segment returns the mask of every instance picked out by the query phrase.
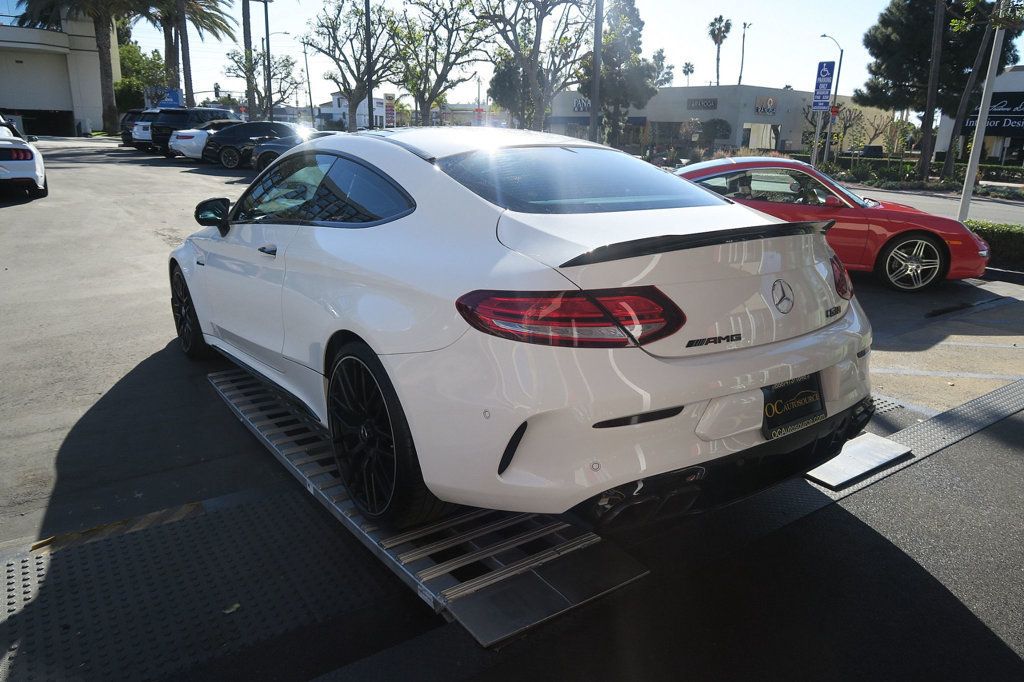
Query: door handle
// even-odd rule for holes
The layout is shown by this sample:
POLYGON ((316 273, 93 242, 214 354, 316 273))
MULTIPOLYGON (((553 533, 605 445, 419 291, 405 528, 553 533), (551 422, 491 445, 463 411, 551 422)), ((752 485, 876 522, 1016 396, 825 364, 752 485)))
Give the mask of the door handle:
POLYGON ((258 251, 264 254, 276 257, 277 249, 276 245, 272 244, 266 244, 258 247, 258 251))

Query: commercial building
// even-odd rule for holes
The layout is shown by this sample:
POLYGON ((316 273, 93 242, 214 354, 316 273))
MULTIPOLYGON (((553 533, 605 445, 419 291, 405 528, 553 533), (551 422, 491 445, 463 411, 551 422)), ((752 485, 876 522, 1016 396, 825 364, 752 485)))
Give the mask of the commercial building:
MULTIPOLYGON (((1017 165, 1024 165, 1024 65, 1016 65, 1005 70, 994 79, 994 91, 988 115, 981 162, 1017 165)), ((980 107, 976 107, 966 119, 962 128, 955 137, 953 147, 961 161, 967 157, 963 152, 968 141, 973 141, 980 107)), ((944 154, 949 150, 955 121, 951 117, 943 115, 940 121, 936 145, 937 153, 944 154)))
MULTIPOLYGON (((813 143, 814 119, 810 111, 812 92, 745 85, 720 86, 664 87, 642 109, 629 108, 624 145, 669 145, 681 143, 684 137, 695 135, 701 127, 714 119, 724 121, 713 126, 720 134, 709 140, 710 146, 729 149, 744 147, 793 152, 807 150, 813 143)), ((566 91, 556 95, 548 122, 550 131, 584 138, 588 131, 590 100, 580 93, 566 91)), ((832 129, 841 138, 840 145, 844 151, 869 142, 863 134, 851 135, 858 124, 845 126, 841 116, 832 129)), ((892 114, 881 110, 853 104, 850 97, 839 96, 840 105, 862 112, 861 127, 866 120, 892 120, 892 114)))
MULTIPOLYGON (((25 134, 71 135, 82 134, 102 127, 102 107, 98 50, 92 21, 63 13, 57 25, 45 29, 17 27, 16 3, 12 0, 0 0, 0 115, 20 122, 25 134)), ((120 69, 115 40, 112 35, 111 43, 114 48, 112 55, 114 79, 120 79, 120 69)))

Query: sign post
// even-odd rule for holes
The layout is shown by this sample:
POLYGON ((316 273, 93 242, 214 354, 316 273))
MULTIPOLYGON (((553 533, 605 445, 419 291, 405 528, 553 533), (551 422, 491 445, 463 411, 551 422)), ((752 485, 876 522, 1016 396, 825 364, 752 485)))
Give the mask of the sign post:
POLYGON ((384 128, 396 127, 396 111, 395 104, 396 98, 395 94, 385 94, 384 97, 385 115, 384 128))
POLYGON ((812 111, 817 112, 817 121, 814 142, 811 152, 811 165, 816 167, 822 124, 822 117, 824 113, 830 111, 831 101, 831 93, 835 63, 834 61, 823 61, 818 63, 815 88, 812 99, 812 111))

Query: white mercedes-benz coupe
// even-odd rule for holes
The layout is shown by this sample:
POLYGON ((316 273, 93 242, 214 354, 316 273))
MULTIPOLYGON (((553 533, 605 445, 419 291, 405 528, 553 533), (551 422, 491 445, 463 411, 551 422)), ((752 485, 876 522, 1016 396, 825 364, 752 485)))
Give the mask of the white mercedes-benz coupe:
POLYGON ((823 238, 828 223, 781 223, 616 150, 576 139, 521 131, 461 127, 410 129, 323 137, 292 148, 258 176, 232 208, 228 199, 210 199, 196 206, 196 220, 205 227, 172 252, 169 267, 173 312, 181 347, 191 357, 216 349, 289 394, 330 430, 342 480, 364 515, 401 528, 444 514, 450 503, 516 511, 586 514, 597 522, 697 510, 732 500, 808 470, 828 459, 872 417, 868 370, 871 329, 845 270, 823 238))

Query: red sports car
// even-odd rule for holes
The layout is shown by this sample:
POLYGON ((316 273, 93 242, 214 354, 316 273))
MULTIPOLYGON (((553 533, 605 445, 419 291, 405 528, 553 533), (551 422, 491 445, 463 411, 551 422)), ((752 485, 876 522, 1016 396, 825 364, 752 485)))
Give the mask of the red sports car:
POLYGON ((989 259, 989 245, 959 221, 926 213, 907 205, 862 198, 804 162, 774 157, 734 157, 693 164, 676 171, 678 175, 735 201, 786 221, 835 220, 835 225, 827 234, 827 241, 848 269, 874 272, 893 288, 905 291, 919 291, 942 279, 958 279, 981 276, 989 259))

